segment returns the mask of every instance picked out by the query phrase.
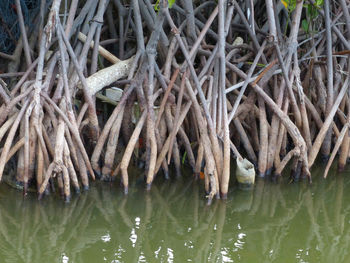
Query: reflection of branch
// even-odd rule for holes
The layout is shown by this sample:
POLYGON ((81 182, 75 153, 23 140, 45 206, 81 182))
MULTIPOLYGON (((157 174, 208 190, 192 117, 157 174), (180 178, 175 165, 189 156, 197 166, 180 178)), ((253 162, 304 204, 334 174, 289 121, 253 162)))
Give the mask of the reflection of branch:
MULTIPOLYGON (((273 249, 274 253, 274 255, 279 255, 278 251, 279 251, 283 242, 283 241, 290 231, 289 228, 290 228, 292 224, 290 223, 296 216, 299 212, 303 204, 303 199, 301 198, 299 202, 296 202, 296 205, 287 210, 287 215, 281 218, 282 219, 277 221, 279 222, 276 224, 279 228, 274 227, 276 226, 269 228, 276 229, 276 234, 272 245, 269 249, 273 249)), ((267 240, 271 239, 268 235, 265 240, 267 240)))
POLYGON ((183 183, 181 185, 182 192, 181 193, 177 193, 176 197, 171 200, 171 203, 178 203, 180 199, 181 200, 184 202, 187 202, 186 198, 183 196, 185 196, 187 192, 190 188, 192 186, 193 182, 192 180, 189 180, 187 181, 185 187, 183 183))
POLYGON ((181 178, 177 178, 177 179, 171 182, 164 183, 161 187, 160 192, 161 193, 163 194, 165 190, 166 192, 167 193, 162 196, 165 196, 165 200, 170 202, 170 201, 175 194, 175 197, 178 193, 178 188, 180 188, 182 187, 182 182, 181 178), (170 190, 169 187, 170 183, 171 185, 170 190), (179 183, 180 181, 181 183, 179 183))
MULTIPOLYGON (((297 203, 296 201, 294 206, 287 208, 285 213, 276 218, 276 220, 272 220, 273 218, 267 221, 261 226, 259 224, 259 228, 247 227, 245 233, 248 235, 257 235, 258 233, 262 233, 264 242, 261 243, 263 253, 265 254, 267 250, 274 250, 272 257, 278 255, 282 245, 283 241, 290 232, 289 228, 293 225, 290 222, 296 217, 300 210, 303 204, 303 198, 301 197, 297 203), (273 229, 273 237, 271 237, 271 229, 273 229)), ((268 215, 269 205, 271 205, 271 201, 274 197, 273 191, 270 189, 271 185, 267 185, 265 191, 262 190, 264 186, 264 181, 257 181, 260 182, 259 189, 255 189, 254 196, 254 202, 253 206, 254 210, 254 214, 261 214, 265 212, 266 215, 268 215), (263 202, 264 206, 260 206, 261 202, 263 202)), ((269 258, 270 262, 273 261, 273 258, 269 258)), ((252 212, 247 215, 251 216, 252 212)))
POLYGON ((193 184, 192 192, 193 198, 193 205, 194 203, 193 210, 193 221, 194 221, 193 225, 194 227, 198 227, 198 222, 199 218, 198 214, 199 206, 199 197, 198 184, 194 183, 196 184, 193 184))
POLYGON ((322 202, 322 209, 323 213, 322 213, 324 218, 323 229, 326 230, 326 233, 329 234, 329 237, 333 237, 334 239, 335 235, 334 233, 333 233, 331 225, 333 224, 330 223, 330 219, 328 215, 326 205, 325 207, 325 202, 322 202))
POLYGON ((127 197, 124 197, 121 202, 117 211, 118 211, 126 226, 131 229, 133 227, 133 223, 130 219, 126 212, 125 211, 125 206, 127 201, 127 197))
MULTIPOLYGON (((104 219, 110 224, 112 224, 114 223, 113 220, 109 214, 106 208, 107 208, 106 204, 112 204, 109 202, 102 202, 101 197, 97 194, 99 194, 99 191, 91 191, 93 192, 89 194, 92 196, 95 203, 95 207, 100 211, 101 215, 103 215, 104 219)), ((103 194, 103 190, 101 193, 103 194)))
POLYGON ((153 186, 153 189, 154 188, 152 192, 153 192, 156 198, 159 202, 162 208, 161 211, 164 212, 165 212, 177 229, 183 233, 184 231, 183 227, 179 225, 177 218, 172 214, 169 208, 169 206, 167 202, 165 202, 163 198, 160 194, 157 188, 153 186))
POLYGON ((195 262, 205 262, 208 258, 208 256, 210 248, 211 243, 210 240, 211 235, 214 230, 215 219, 214 215, 217 209, 219 202, 214 202, 214 208, 212 204, 210 208, 213 213, 208 217, 201 217, 209 219, 206 225, 203 221, 202 227, 195 229, 192 236, 193 240, 198 239, 199 239, 200 246, 198 246, 196 258, 195 256, 195 262), (198 230, 203 229, 202 232, 198 230), (204 225, 207 228, 203 228, 204 225))
POLYGON ((193 229, 192 234, 193 239, 201 238, 202 234, 206 232, 210 227, 210 226, 214 220, 217 215, 216 216, 217 203, 219 203, 220 202, 215 202, 215 206, 213 208, 209 208, 207 211, 205 210, 204 209, 199 217, 200 219, 200 225, 195 229, 193 229))
MULTIPOLYGON (((144 199, 145 205, 145 210, 144 214, 145 214, 143 222, 140 223, 139 229, 134 231, 138 234, 137 235, 138 239, 135 245, 135 251, 133 251, 134 258, 135 259, 130 262, 138 262, 138 258, 140 254, 141 249, 143 248, 148 252, 152 251, 150 248, 148 243, 149 243, 146 237, 147 232, 148 234, 147 227, 150 222, 151 222, 152 212, 152 200, 149 194, 150 193, 145 193, 145 201, 144 199), (147 244, 147 246, 144 245, 147 244)), ((152 254, 152 252, 151 253, 148 254, 152 254)))
POLYGON ((337 181, 336 188, 337 186, 336 195, 336 199, 334 207, 335 221, 335 226, 338 226, 340 230, 342 226, 340 217, 342 205, 343 193, 343 188, 344 184, 343 180, 343 176, 339 176, 341 177, 337 177, 336 183, 337 181))
POLYGON ((218 217, 218 221, 216 224, 216 236, 214 244, 213 255, 221 255, 219 252, 219 251, 221 247, 221 243, 223 231, 223 229, 226 217, 226 204, 224 203, 220 203, 219 206, 218 210, 218 214, 217 219, 218 217))
MULTIPOLYGON (((4 213, 5 210, 1 209, 0 218, 0 227, 1 239, 7 243, 12 249, 14 252, 17 249, 15 244, 13 244, 13 241, 9 233, 8 232, 8 226, 7 226, 3 223, 8 222, 15 222, 13 221, 8 221, 3 219, 3 215, 8 213, 4 213)), ((5 249, 1 249, 1 251, 9 251, 10 254, 12 254, 11 250, 9 249, 3 248, 5 249)), ((5 246, 6 245, 1 242, 0 243, 1 246, 5 246)))
POLYGON ((264 189, 264 185, 265 181, 264 180, 260 180, 258 179, 255 186, 254 191, 254 198, 251 210, 249 214, 251 215, 255 215, 257 212, 260 206, 262 199, 261 197, 264 189))
MULTIPOLYGON (((316 235, 318 242, 319 246, 320 244, 321 249, 324 248, 324 243, 322 242, 322 238, 320 234, 320 227, 317 222, 316 219, 317 217, 315 216, 316 208, 315 210, 313 204, 312 199, 312 195, 310 190, 308 190, 305 195, 305 199, 306 199, 305 203, 310 219, 311 225, 309 229, 310 229, 308 236, 309 241, 306 243, 311 243, 311 241, 314 235, 316 235)), ((320 202, 319 200, 318 198, 318 202, 320 202)))
MULTIPOLYGON (((334 245, 337 246, 337 250, 336 253, 333 254, 329 253, 329 258, 331 258, 335 259, 335 255, 339 256, 338 257, 338 260, 331 261, 336 262, 345 262, 346 255, 348 255, 348 251, 350 244, 350 228, 348 228, 348 231, 344 232, 341 233, 340 238, 337 243, 335 242, 334 241, 334 245), (339 245, 341 244, 342 246, 339 245)), ((348 217, 349 213, 347 210, 347 213, 344 213, 344 219, 348 217)))
MULTIPOLYGON (((62 229, 64 229, 61 236, 63 240, 62 239, 62 243, 60 251, 66 251, 66 247, 68 247, 68 244, 78 236, 79 236, 79 233, 85 233, 87 232, 89 223, 92 216, 92 212, 94 207, 94 203, 90 200, 89 201, 86 205, 84 204, 79 205, 80 210, 82 210, 81 213, 74 213, 75 217, 71 217, 70 219, 74 226, 74 230, 68 229, 67 230, 66 224, 63 225, 61 224, 62 229), (68 236, 67 234, 65 235, 68 231, 68 236)), ((86 239, 81 240, 85 242, 79 242, 73 243, 76 245, 74 246, 69 246, 69 249, 75 251, 80 252, 87 244, 91 242, 91 240, 87 238, 84 238, 86 239)), ((94 242, 96 238, 98 239, 100 238, 96 237, 93 240, 94 242)), ((87 199, 86 197, 85 200, 87 199)))
POLYGON ((286 209, 287 207, 287 205, 283 195, 281 191, 281 189, 280 185, 279 185, 275 187, 275 190, 277 194, 276 199, 278 199, 280 202, 282 206, 282 207, 286 209))

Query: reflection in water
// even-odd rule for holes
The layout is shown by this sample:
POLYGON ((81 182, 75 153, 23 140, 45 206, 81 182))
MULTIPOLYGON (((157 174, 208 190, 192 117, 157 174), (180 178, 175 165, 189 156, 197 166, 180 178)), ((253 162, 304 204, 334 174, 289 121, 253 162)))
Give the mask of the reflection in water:
POLYGON ((314 184, 311 186, 304 182, 289 185, 286 181, 276 184, 257 179, 254 190, 246 191, 233 188, 228 201, 216 201, 208 208, 202 194, 202 186, 184 179, 156 184, 149 193, 145 192, 142 186, 135 183, 127 197, 123 196, 117 187, 111 187, 105 184, 98 184, 90 191, 72 199, 71 203, 65 205, 55 197, 46 198, 39 203, 33 195, 23 200, 19 192, 0 185, 0 254, 1 262, 127 262, 350 262, 350 191, 346 191, 350 183, 350 179, 345 176, 332 175, 326 180, 317 177, 317 170, 314 174, 314 184))

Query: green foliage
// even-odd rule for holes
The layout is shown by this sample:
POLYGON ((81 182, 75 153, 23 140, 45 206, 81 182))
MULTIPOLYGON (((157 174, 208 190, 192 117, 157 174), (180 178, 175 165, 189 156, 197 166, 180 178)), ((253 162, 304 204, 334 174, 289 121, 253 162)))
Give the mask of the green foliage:
POLYGON ((296 0, 281 0, 282 3, 288 11, 290 13, 294 11, 296 7, 296 0))
POLYGON ((302 22, 302 27, 305 32, 308 32, 309 28, 309 22, 305 19, 303 19, 302 22))
POLYGON ((306 18, 302 20, 302 26, 303 30, 307 33, 309 33, 310 29, 310 23, 315 19, 318 17, 318 8, 319 10, 322 6, 324 2, 324 0, 316 0, 314 5, 309 3, 303 6, 306 8, 306 18))
MULTIPOLYGON (((159 1, 161 0, 157 0, 157 1, 154 7, 155 11, 159 11, 159 1)), ((168 0, 169 8, 171 8, 173 4, 174 4, 176 0, 168 0)))
POLYGON ((187 152, 185 151, 182 158, 182 164, 184 165, 187 154, 187 152))
MULTIPOLYGON (((319 10, 322 6, 324 2, 324 0, 315 0, 315 4, 308 3, 303 6, 306 8, 306 18, 302 20, 301 26, 303 30, 307 33, 309 33, 310 29, 310 24, 313 20, 317 18, 318 14, 318 8, 319 10)), ((298 0, 281 0, 281 1, 284 6, 288 11, 289 15, 295 10, 296 6, 296 1, 298 0)))

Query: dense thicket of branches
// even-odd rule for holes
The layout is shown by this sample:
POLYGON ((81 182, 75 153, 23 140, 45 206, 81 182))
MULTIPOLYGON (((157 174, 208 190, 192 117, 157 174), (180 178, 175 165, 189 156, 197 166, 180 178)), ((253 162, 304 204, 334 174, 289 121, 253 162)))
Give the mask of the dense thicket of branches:
POLYGON ((159 169, 167 178, 170 162, 175 166, 176 174, 180 175, 181 160, 185 160, 197 176, 203 171, 209 202, 214 196, 226 198, 231 172, 231 158, 246 156, 256 166, 259 176, 274 174, 279 176, 291 160, 294 180, 301 175, 311 177, 309 170, 320 151, 323 157, 329 160, 325 175, 337 152, 339 152, 339 168, 343 169, 348 159, 350 142, 348 132, 350 116, 349 85, 350 21, 348 0, 322 1, 237 0, 197 1, 183 0, 171 1, 133 0, 41 1, 40 12, 35 19, 36 30, 27 35, 19 1, 15 2, 22 35, 12 56, 0 52, 1 57, 9 60, 7 72, 0 75, 6 82, 0 81, 0 180, 6 166, 16 169, 15 181, 23 184, 25 194, 29 183, 35 183, 40 197, 56 184, 68 201, 72 187, 78 192, 81 186, 88 188, 90 179, 97 175, 107 180, 119 175, 125 191, 128 191, 128 168, 132 158, 145 163, 145 179, 148 190, 159 169), (104 97, 103 90, 112 84, 124 90, 117 102, 104 97), (100 101, 101 96, 116 106, 111 109, 100 101), (98 114, 98 107, 103 107, 105 114, 98 114))

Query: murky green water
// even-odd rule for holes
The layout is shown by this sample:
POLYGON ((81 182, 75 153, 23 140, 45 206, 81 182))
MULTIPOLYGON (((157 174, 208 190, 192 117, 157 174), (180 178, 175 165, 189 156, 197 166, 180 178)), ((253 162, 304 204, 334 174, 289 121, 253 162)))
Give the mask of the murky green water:
POLYGON ((24 200, 18 191, 10 189, 3 183, 0 187, 0 262, 81 262, 85 263, 110 262, 350 262, 350 176, 347 171, 340 176, 333 174, 325 181, 314 171, 314 183, 311 187, 305 182, 288 185, 286 181, 279 184, 259 181, 253 191, 242 191, 233 186, 226 202, 214 201, 211 207, 206 206, 202 193, 202 187, 188 179, 173 180, 168 183, 159 180, 150 193, 145 193, 141 182, 134 182, 127 197, 122 196, 119 186, 98 183, 88 193, 72 198, 71 203, 65 204, 56 197, 50 196, 39 203, 33 194, 24 200))

